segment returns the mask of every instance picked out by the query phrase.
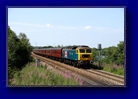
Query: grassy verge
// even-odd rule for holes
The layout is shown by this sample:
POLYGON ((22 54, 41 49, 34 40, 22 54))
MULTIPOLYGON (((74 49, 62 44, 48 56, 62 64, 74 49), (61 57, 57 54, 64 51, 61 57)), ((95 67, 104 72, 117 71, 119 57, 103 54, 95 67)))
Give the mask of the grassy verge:
POLYGON ((79 82, 74 80, 74 79, 69 77, 67 78, 60 74, 56 74, 52 72, 49 70, 47 70, 47 66, 41 66, 37 67, 33 66, 32 65, 33 64, 28 65, 22 69, 22 70, 15 73, 12 79, 9 80, 9 85, 79 85, 79 82))
POLYGON ((109 72, 120 75, 124 75, 124 68, 120 67, 114 68, 115 67, 105 66, 104 65, 103 70, 109 72))
POLYGON ((110 65, 112 64, 108 65, 110 64, 102 64, 100 68, 98 67, 98 63, 94 63, 93 67, 96 69, 98 69, 102 70, 116 74, 124 76, 124 67, 115 65, 110 65))

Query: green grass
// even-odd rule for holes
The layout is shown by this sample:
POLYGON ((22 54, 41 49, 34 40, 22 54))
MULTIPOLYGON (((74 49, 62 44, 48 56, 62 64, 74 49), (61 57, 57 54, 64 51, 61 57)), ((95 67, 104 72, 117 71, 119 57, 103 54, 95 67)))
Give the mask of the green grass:
MULTIPOLYGON (((102 70, 116 74, 124 76, 124 68, 120 66, 113 66, 110 64, 101 64, 103 65, 99 68, 102 70)), ((98 64, 99 63, 95 63, 94 65, 93 63, 93 68, 98 69, 99 69, 98 64)))
POLYGON ((49 70, 47 70, 47 66, 42 66, 36 67, 31 65, 27 65, 27 66, 22 69, 22 70, 15 73, 12 79, 9 80, 9 85, 49 85, 47 86, 51 85, 49 86, 54 85, 79 85, 79 82, 76 81, 72 78, 66 78, 63 76, 59 74, 56 74, 54 73, 49 70))
POLYGON ((124 68, 120 67, 116 68, 113 68, 108 66, 104 66, 103 69, 105 71, 110 72, 115 74, 122 75, 123 77, 124 73, 124 68))

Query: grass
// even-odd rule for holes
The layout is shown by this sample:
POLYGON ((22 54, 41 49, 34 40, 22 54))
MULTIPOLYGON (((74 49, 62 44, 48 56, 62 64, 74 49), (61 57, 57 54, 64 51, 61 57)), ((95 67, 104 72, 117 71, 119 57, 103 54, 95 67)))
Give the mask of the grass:
MULTIPOLYGON (((110 65, 112 64, 102 64, 100 68, 102 70, 116 74, 124 76, 124 67, 115 65, 116 64, 110 65)), ((96 69, 99 69, 98 64, 96 63, 92 66, 96 69)))
POLYGON ((82 81, 78 82, 80 81, 74 79, 73 77, 72 79, 70 75, 69 77, 70 73, 69 75, 68 73, 68 77, 66 73, 66 76, 65 73, 60 74, 56 74, 52 72, 49 70, 47 70, 47 66, 45 65, 46 66, 42 66, 36 67, 31 64, 29 65, 28 65, 22 69, 22 70, 15 73, 12 79, 9 80, 9 85, 49 85, 47 86, 56 85, 79 85, 81 83, 82 85, 82 81))
POLYGON ((104 65, 103 70, 109 72, 120 75, 122 75, 123 77, 124 73, 124 68, 120 67, 115 68, 110 66, 105 66, 104 65))

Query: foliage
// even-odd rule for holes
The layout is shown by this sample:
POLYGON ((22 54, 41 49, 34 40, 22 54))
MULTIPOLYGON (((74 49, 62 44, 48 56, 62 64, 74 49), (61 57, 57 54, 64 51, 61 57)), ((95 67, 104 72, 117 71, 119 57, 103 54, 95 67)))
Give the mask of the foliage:
POLYGON ((76 81, 75 81, 71 78, 66 78, 63 76, 59 74, 56 74, 49 70, 48 71, 46 67, 48 66, 42 66, 36 67, 32 65, 34 64, 29 64, 31 65, 28 65, 22 69, 23 70, 17 72, 16 74, 15 72, 13 79, 9 81, 9 84, 12 85, 78 85, 80 84, 76 81))
POLYGON ((34 46, 33 49, 37 49, 46 48, 54 48, 54 47, 50 45, 48 46, 34 46))
POLYGON ((92 48, 93 61, 98 61, 96 56, 98 55, 97 49, 96 48, 92 48))
POLYGON ((19 38, 21 42, 24 47, 23 52, 24 50, 25 55, 23 55, 24 57, 25 60, 26 58, 26 64, 28 61, 32 61, 32 57, 30 57, 33 47, 30 45, 29 40, 25 34, 24 33, 20 33, 18 37, 19 38))
POLYGON ((61 48, 65 46, 61 45, 54 46, 48 45, 50 46, 36 46, 32 47, 35 49, 48 48, 61 48))
POLYGON ((20 33, 18 38, 15 33, 15 32, 10 29, 10 27, 8 27, 8 77, 10 77, 11 78, 15 72, 15 71, 20 69, 26 64, 30 61, 32 60, 31 56, 30 56, 32 49, 31 45, 29 44, 29 40, 25 34, 24 33, 20 33))
MULTIPOLYGON (((124 41, 120 41, 120 42, 117 46, 116 48, 116 46, 112 46, 107 48, 102 49, 101 51, 101 55, 105 56, 103 57, 105 58, 101 58, 100 62, 101 66, 100 69, 113 73, 121 75, 124 75, 124 66, 123 68, 124 64, 124 41)), ((93 53, 93 57, 94 63, 93 67, 96 68, 98 68, 99 70, 98 63, 98 57, 97 59, 98 54, 98 50, 95 49, 97 48, 94 48, 92 49, 93 53)))
POLYGON ((124 67, 120 66, 115 65, 117 64, 111 64, 113 65, 104 63, 103 62, 102 66, 99 67, 98 62, 95 62, 92 67, 92 68, 97 69, 103 70, 109 72, 120 75, 122 75, 123 77, 124 73, 124 67))
MULTIPOLYGON (((102 55, 106 56, 104 57, 106 58, 102 58, 101 61, 103 63, 111 64, 124 65, 124 41, 120 41, 120 43, 116 46, 118 47, 113 46, 106 48, 102 49, 101 53, 102 51, 102 55)), ((95 47, 94 49, 93 47, 93 58, 96 62, 97 61, 99 60, 95 57, 98 56, 98 52, 95 47)))
POLYGON ((123 67, 115 66, 117 67, 111 66, 103 66, 103 70, 106 71, 116 74, 120 75, 124 75, 124 68, 123 67))

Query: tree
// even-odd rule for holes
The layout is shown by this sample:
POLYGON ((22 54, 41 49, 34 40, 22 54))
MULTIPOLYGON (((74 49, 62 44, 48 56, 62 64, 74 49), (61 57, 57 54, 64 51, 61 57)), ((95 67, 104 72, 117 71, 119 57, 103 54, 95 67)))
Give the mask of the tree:
POLYGON ((106 48, 103 49, 105 56, 105 58, 101 60, 104 62, 108 64, 114 64, 112 63, 119 65, 123 65, 124 63, 124 41, 120 41, 120 43, 116 46, 118 47, 113 46, 106 48))
POLYGON ((98 53, 96 48, 92 48, 93 61, 97 61, 97 57, 98 53))
POLYGON ((8 74, 9 76, 7 77, 11 77, 13 76, 13 72, 11 72, 15 69, 13 68, 20 69, 24 66, 29 62, 31 58, 30 57, 32 56, 30 56, 32 49, 32 48, 29 42, 29 39, 27 39, 26 35, 22 33, 18 38, 15 33, 15 32, 10 29, 10 27, 8 27, 8 74))
MULTIPOLYGON (((30 56, 33 49, 33 48, 30 44, 29 40, 26 35, 27 34, 21 33, 20 33, 18 37, 20 40, 22 44, 26 49, 26 55, 23 56, 26 57, 26 61, 29 60, 29 61, 33 59, 30 57, 30 56)), ((24 49, 24 51, 25 51, 25 50, 24 49)))
POLYGON ((124 41, 120 41, 120 43, 116 46, 118 46, 117 51, 118 56, 117 59, 116 63, 119 65, 124 65, 124 41))
POLYGON ((14 32, 15 31, 12 31, 9 27, 8 30, 8 63, 9 67, 16 66, 17 64, 16 60, 17 62, 18 60, 16 51, 17 52, 19 48, 20 43, 19 45, 20 41, 21 40, 19 40, 14 32))

